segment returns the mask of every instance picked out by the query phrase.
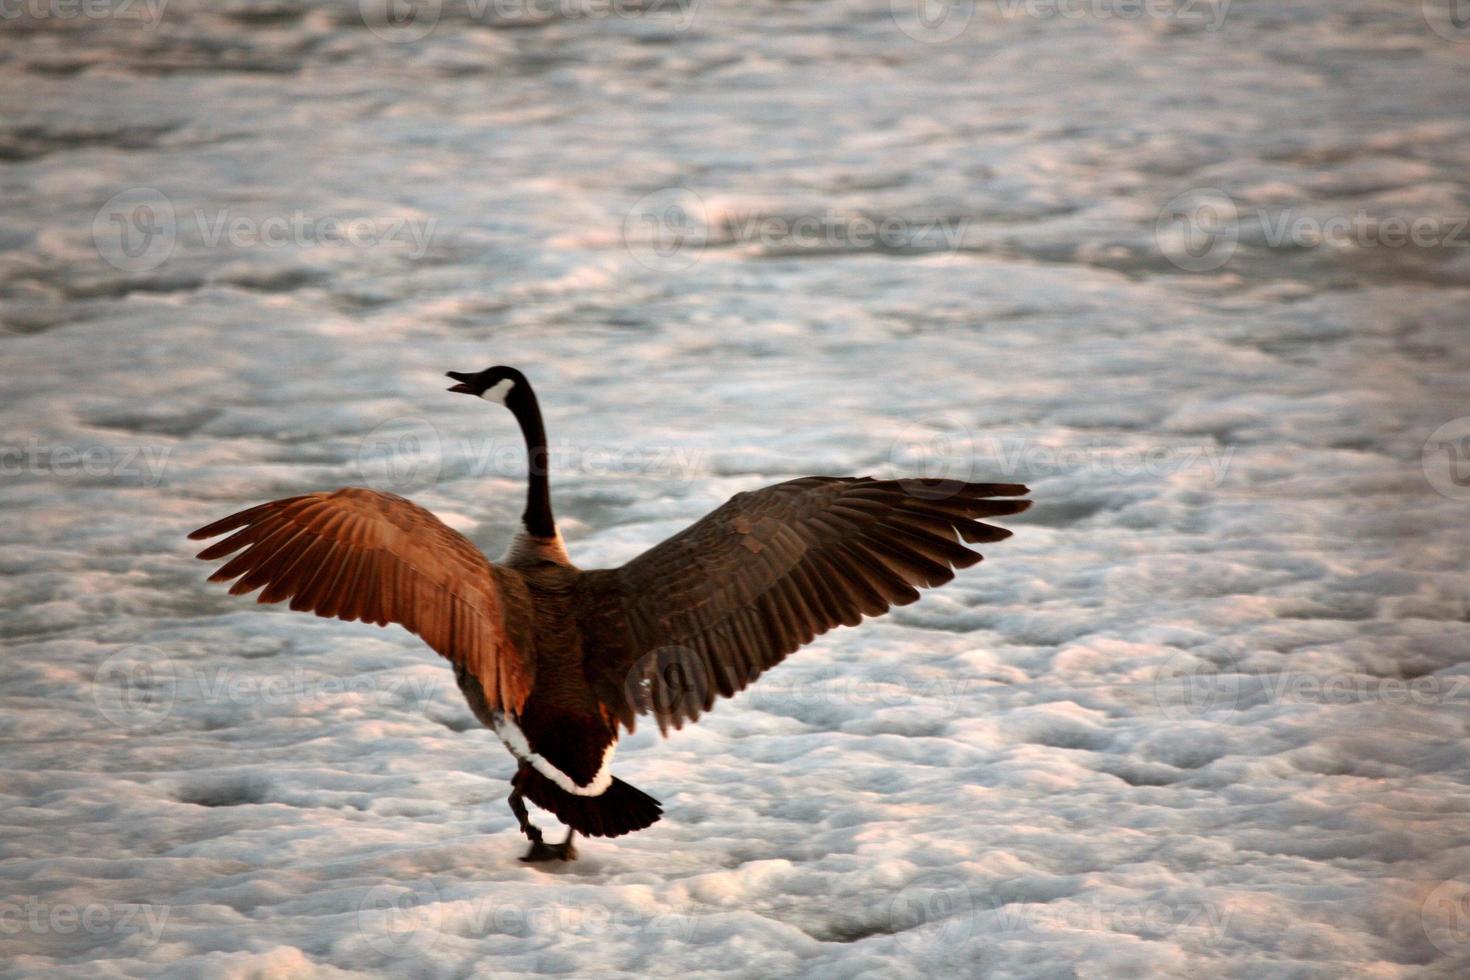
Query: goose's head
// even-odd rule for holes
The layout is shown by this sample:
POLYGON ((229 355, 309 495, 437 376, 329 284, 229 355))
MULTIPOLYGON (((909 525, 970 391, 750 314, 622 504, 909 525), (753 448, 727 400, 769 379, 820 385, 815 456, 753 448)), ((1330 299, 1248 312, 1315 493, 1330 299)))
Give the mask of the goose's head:
POLYGON ((522 373, 514 368, 503 366, 495 366, 476 373, 447 372, 447 376, 458 382, 446 390, 453 392, 471 394, 489 401, 514 408, 514 404, 529 393, 529 385, 522 373))

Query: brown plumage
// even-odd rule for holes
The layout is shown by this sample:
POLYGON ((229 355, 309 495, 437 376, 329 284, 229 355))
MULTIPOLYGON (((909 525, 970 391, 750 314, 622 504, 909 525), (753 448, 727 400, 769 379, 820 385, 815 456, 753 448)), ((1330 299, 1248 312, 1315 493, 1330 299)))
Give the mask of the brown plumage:
POLYGON ((534 662, 528 657, 524 639, 508 627, 517 617, 506 608, 507 600, 529 616, 529 598, 518 576, 489 562, 469 541, 422 508, 401 497, 358 487, 270 501, 193 531, 189 537, 202 540, 233 531, 229 537, 199 552, 199 559, 215 560, 241 552, 208 578, 212 582, 234 581, 229 594, 242 595, 263 588, 257 601, 269 604, 290 599, 290 609, 351 621, 399 624, 422 638, 429 647, 478 678, 491 709, 520 712, 534 684, 534 662))
POLYGON ((526 815, 523 796, 554 813, 576 832, 615 837, 659 820, 659 803, 609 773, 619 725, 632 731, 637 714, 651 714, 664 732, 695 720, 720 697, 731 697, 816 635, 917 600, 919 588, 941 585, 982 557, 964 545, 1000 541, 1012 533, 980 520, 1019 513, 1030 504, 1022 485, 811 476, 737 495, 704 518, 619 568, 581 571, 570 563, 552 520, 545 468, 545 435, 534 393, 519 371, 494 367, 476 375, 457 374, 453 389, 507 404, 522 425, 531 466, 524 527, 504 559, 491 564, 468 540, 407 499, 358 487, 288 498, 250 508, 192 532, 195 539, 231 535, 198 553, 205 561, 231 557, 209 581, 233 581, 232 595, 262 589, 259 599, 328 617, 403 625, 453 664, 458 682, 476 716, 498 733, 521 764, 512 785, 511 806, 533 846, 527 860, 573 857, 572 834, 560 845, 546 845, 526 815))
POLYGON ((617 654, 590 663, 593 678, 608 689, 602 700, 617 707, 619 720, 631 731, 635 712, 653 713, 662 729, 678 728, 711 708, 716 696, 730 697, 802 645, 837 625, 851 625, 919 599, 917 588, 941 585, 983 557, 960 544, 1001 541, 1012 532, 975 520, 1018 513, 1028 506, 1023 485, 807 477, 740 494, 690 527, 614 571, 588 573, 598 588, 617 594, 622 615, 607 626, 623 643, 612 647, 617 654), (611 696, 612 685, 621 683, 627 697, 611 696))

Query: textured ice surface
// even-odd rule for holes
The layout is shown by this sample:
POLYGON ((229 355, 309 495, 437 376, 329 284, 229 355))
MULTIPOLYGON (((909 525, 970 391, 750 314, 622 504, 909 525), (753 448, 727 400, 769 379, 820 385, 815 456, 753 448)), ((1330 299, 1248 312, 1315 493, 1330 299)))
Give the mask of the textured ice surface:
POLYGON ((354 4, 168 2, 155 25, 31 12, 0 24, 0 342, 5 372, 0 603, 0 973, 89 976, 481 976, 518 974, 1299 978, 1461 976, 1470 966, 1468 494, 1445 480, 1462 432, 1425 442, 1469 405, 1465 215, 1470 157, 1465 52, 1437 7, 1405 2, 1233 3, 1216 31, 1190 17, 1041 16, 1055 4, 985 3, 947 44, 912 41, 881 3, 671 3, 640 17, 524 15, 506 4, 455 5, 417 42, 366 30, 354 4), (505 797, 512 760, 471 717, 443 664, 407 634, 265 610, 206 586, 184 532, 252 501, 364 481, 409 494, 498 555, 520 509, 518 437, 505 413, 443 392, 443 370, 518 364, 539 384, 553 441, 555 503, 575 560, 587 567, 623 561, 739 491, 803 473, 945 473, 1030 482, 1037 505, 983 564, 890 618, 829 635, 667 742, 643 728, 620 747, 617 774, 665 802, 664 821, 558 868, 527 868, 505 797), (1312 227, 1357 218, 1448 219, 1428 244, 1309 240, 1312 227), (1235 209, 1230 240, 1194 242, 1167 215, 1220 204, 1235 209), (852 234, 886 218, 899 242, 852 234), (354 245, 331 238, 350 220, 366 221, 354 245))

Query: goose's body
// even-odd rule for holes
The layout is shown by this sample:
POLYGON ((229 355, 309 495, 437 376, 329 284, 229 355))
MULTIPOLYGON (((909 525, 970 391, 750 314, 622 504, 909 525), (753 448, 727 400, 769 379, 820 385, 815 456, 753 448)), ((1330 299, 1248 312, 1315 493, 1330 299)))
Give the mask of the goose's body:
POLYGON ((519 371, 493 367, 476 375, 450 374, 460 382, 451 388, 505 404, 516 414, 527 440, 531 474, 522 529, 500 562, 491 564, 468 540, 413 503, 395 495, 354 487, 290 498, 250 508, 193 532, 194 539, 234 532, 198 555, 210 561, 240 552, 211 577, 240 595, 262 587, 259 602, 291 601, 291 608, 349 620, 400 623, 453 663, 457 681, 477 719, 496 732, 520 763, 509 802, 533 846, 527 860, 574 857, 571 833, 561 845, 546 845, 526 814, 526 797, 585 835, 613 837, 648 826, 662 815, 659 802, 611 775, 611 763, 620 728, 632 731, 638 714, 653 714, 663 731, 697 719, 719 696, 730 697, 814 636, 918 599, 917 586, 938 586, 981 558, 962 544, 1002 540, 1011 533, 975 520, 1025 510, 1025 486, 813 476, 738 495, 706 517, 620 568, 583 571, 572 565, 552 517, 547 485, 545 435, 534 394, 519 371))

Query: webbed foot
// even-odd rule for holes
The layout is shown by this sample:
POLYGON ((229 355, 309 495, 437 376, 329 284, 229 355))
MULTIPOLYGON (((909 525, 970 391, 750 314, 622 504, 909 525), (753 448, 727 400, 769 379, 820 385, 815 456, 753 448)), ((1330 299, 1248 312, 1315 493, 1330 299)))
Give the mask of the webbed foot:
POLYGON ((539 839, 534 840, 528 853, 519 859, 524 862, 532 863, 556 860, 567 861, 574 860, 577 856, 577 851, 573 843, 574 831, 569 831, 566 839, 558 844, 548 844, 539 839))

